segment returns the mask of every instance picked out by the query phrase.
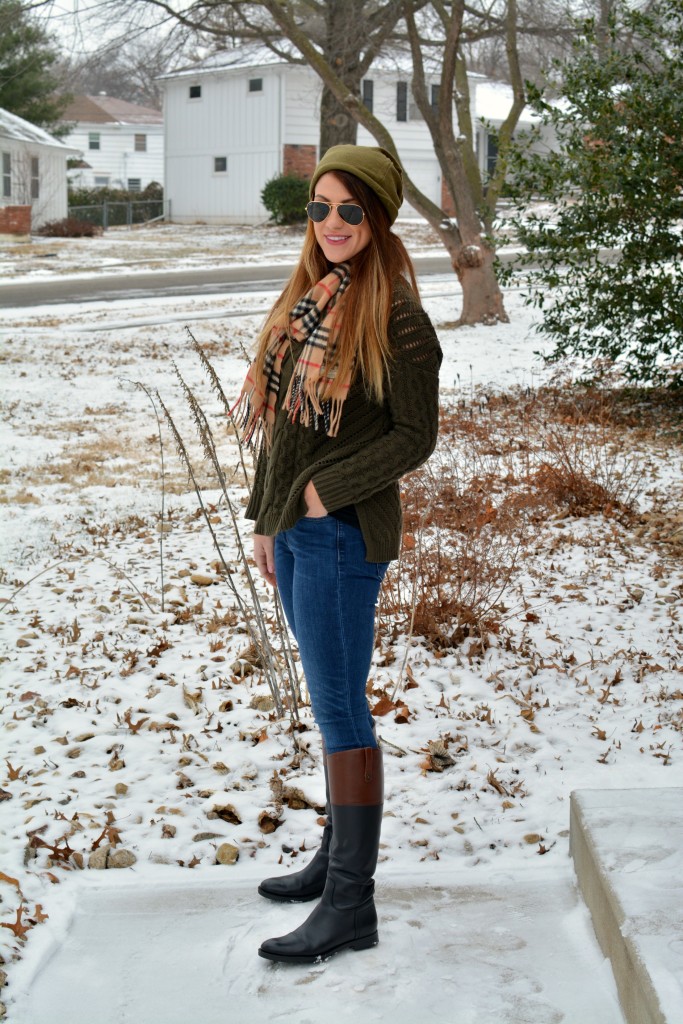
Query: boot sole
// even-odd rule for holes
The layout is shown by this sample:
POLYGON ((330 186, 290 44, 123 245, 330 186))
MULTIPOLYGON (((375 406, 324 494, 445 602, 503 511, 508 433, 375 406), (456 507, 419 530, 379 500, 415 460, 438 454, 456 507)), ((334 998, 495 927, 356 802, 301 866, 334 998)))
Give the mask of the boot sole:
POLYGON ((314 893, 307 895, 283 894, 281 895, 267 890, 259 886, 258 893, 263 897, 276 902, 295 903, 303 903, 312 901, 321 897, 324 890, 322 889, 314 893))
POLYGON ((324 953, 314 954, 289 955, 272 952, 259 948, 258 955, 271 961, 294 964, 306 964, 322 962, 347 949, 358 951, 373 947, 379 944, 378 931, 370 935, 344 943, 324 953))

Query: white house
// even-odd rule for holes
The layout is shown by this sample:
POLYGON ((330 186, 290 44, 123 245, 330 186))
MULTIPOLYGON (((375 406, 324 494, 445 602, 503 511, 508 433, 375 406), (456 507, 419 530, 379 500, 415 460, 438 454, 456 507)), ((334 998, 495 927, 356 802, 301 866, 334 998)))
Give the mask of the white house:
POLYGON ((159 111, 101 94, 96 96, 84 95, 75 97, 63 113, 62 121, 73 126, 64 140, 80 152, 81 161, 68 172, 72 185, 86 187, 109 187, 140 191, 152 182, 164 183, 164 170, 163 114, 159 111))
POLYGON ((67 160, 76 154, 75 150, 42 129, 19 117, 0 108, 0 154, 2 177, 2 186, 0 190, 0 234, 26 234, 48 221, 61 219, 67 215, 67 160))
MULTIPOLYGON (((259 196, 265 183, 279 173, 310 174, 317 163, 322 85, 309 66, 288 63, 267 51, 247 50, 216 54, 200 64, 160 77, 164 87, 165 171, 166 197, 170 200, 172 220, 181 222, 254 223, 268 218, 259 196)), ((375 65, 362 84, 362 99, 389 129, 407 171, 420 190, 448 212, 447 199, 429 132, 413 99, 410 86, 411 70, 396 62, 375 65)), ((471 109, 481 170, 489 169, 495 157, 495 144, 481 118, 495 128, 500 126, 512 102, 511 87, 470 75, 471 109)), ((357 143, 377 146, 376 140, 359 125, 357 143)), ((438 90, 438 74, 429 81, 435 98, 438 90)), ((529 114, 520 121, 519 129, 530 126, 529 114)), ((404 203, 403 213, 410 216, 412 208, 404 203)))

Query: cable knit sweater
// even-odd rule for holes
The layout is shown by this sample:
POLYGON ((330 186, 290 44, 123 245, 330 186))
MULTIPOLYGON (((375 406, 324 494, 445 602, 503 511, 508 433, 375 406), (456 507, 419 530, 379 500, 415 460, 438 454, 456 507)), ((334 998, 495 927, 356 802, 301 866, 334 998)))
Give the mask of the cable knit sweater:
POLYGON ((338 436, 330 437, 321 429, 290 422, 281 404, 302 346, 293 342, 283 363, 272 448, 260 454, 246 518, 255 520, 255 533, 271 536, 293 527, 307 512, 303 491, 310 479, 329 514, 353 504, 364 539, 367 561, 382 562, 397 558, 401 544, 402 520, 398 482, 403 475, 425 462, 435 447, 438 428, 438 374, 442 353, 430 320, 408 288, 401 284, 395 291, 388 331, 392 352, 382 405, 369 398, 362 381, 354 382, 345 401, 338 436))

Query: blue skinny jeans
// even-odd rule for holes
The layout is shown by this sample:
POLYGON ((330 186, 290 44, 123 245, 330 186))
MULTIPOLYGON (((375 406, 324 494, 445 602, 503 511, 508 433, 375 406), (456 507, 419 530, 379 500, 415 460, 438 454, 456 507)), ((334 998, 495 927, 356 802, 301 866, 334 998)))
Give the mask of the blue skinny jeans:
POLYGON ((380 588, 388 563, 367 562, 363 537, 359 528, 328 515, 320 518, 306 517, 299 520, 292 529, 277 534, 275 541, 275 565, 278 588, 289 626, 297 642, 315 719, 321 731, 327 753, 377 746, 366 695, 366 687, 374 643, 375 608, 380 588))

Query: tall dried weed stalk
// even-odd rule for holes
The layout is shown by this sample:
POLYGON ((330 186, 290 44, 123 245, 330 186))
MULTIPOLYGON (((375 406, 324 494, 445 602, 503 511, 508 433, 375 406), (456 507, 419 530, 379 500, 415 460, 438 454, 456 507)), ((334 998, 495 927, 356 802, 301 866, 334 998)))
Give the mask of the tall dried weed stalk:
MULTIPOLYGON (((157 399, 171 431, 177 451, 185 464, 205 521, 234 599, 257 655, 257 662, 262 666, 278 715, 283 715, 286 703, 292 721, 298 721, 298 711, 301 695, 297 669, 278 593, 273 591, 274 608, 263 596, 256 585, 244 544, 236 510, 229 492, 229 485, 208 418, 195 394, 174 363, 174 368, 193 420, 206 462, 220 489, 222 501, 228 513, 246 589, 234 579, 232 570, 227 561, 202 493, 189 451, 170 411, 157 392, 157 399)), ((234 429, 239 449, 239 461, 245 484, 249 488, 249 475, 246 467, 243 447, 230 412, 230 407, 214 368, 194 337, 190 334, 193 347, 234 429)))

